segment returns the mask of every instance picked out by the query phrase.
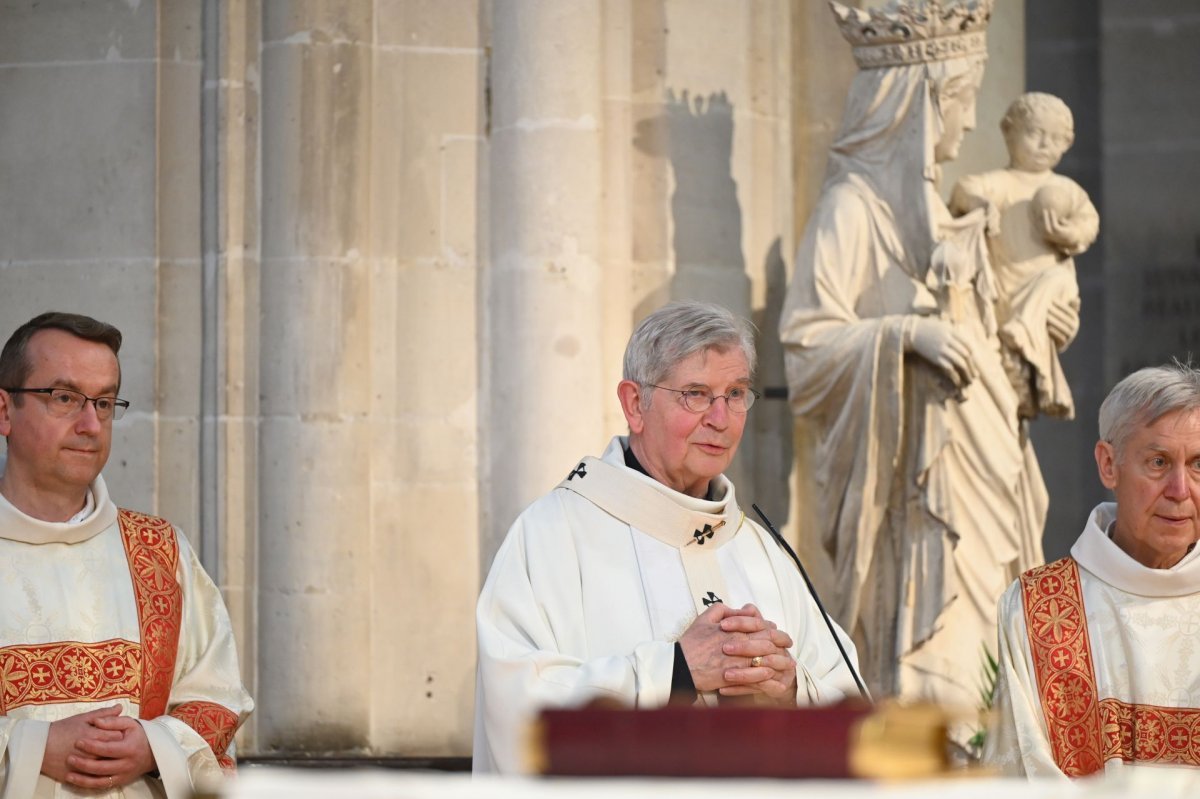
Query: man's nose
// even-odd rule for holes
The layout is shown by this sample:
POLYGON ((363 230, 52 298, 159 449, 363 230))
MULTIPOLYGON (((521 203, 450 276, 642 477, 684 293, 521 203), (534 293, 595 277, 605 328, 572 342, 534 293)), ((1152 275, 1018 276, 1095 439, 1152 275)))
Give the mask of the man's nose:
POLYGON ((728 418, 730 413, 727 396, 715 397, 705 413, 705 421, 715 427, 720 428, 724 428, 728 423, 728 418))
POLYGON ((1189 495, 1189 481, 1188 468, 1186 464, 1178 464, 1172 468, 1167 476, 1167 482, 1165 487, 1164 494, 1167 498, 1176 501, 1182 501, 1187 499, 1189 495))
POLYGON ((78 432, 93 432, 98 431, 102 428, 103 424, 99 418, 98 413, 93 400, 85 400, 75 420, 75 427, 78 432))

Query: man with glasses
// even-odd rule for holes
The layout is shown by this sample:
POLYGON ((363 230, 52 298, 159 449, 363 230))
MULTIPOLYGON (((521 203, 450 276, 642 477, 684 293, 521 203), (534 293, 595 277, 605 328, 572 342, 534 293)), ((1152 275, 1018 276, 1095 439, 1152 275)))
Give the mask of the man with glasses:
MULTIPOLYGON (((478 668, 474 756, 475 771, 521 772, 522 730, 541 708, 574 706, 599 697, 650 709, 678 699, 705 704, 737 700, 788 705, 831 702, 856 693, 853 680, 796 569, 766 531, 746 517, 724 472, 735 454, 757 394, 751 386, 756 351, 750 326, 719 306, 686 301, 669 305, 646 318, 632 335, 624 356, 624 378, 616 388, 630 434, 614 438, 600 458, 586 457, 572 465, 560 485, 521 513, 497 554, 477 606, 478 668)), ((852 658, 854 645, 838 630, 852 658)))
POLYGON ((0 464, 0 794, 17 797, 75 795, 78 790, 109 796, 190 796, 197 781, 233 768, 232 737, 253 704, 241 683, 230 623, 222 599, 185 539, 165 520, 115 507, 100 473, 109 455, 113 424, 130 404, 119 397, 121 332, 110 325, 76 314, 46 312, 17 329, 0 353, 0 432, 7 440, 6 457, 0 464))

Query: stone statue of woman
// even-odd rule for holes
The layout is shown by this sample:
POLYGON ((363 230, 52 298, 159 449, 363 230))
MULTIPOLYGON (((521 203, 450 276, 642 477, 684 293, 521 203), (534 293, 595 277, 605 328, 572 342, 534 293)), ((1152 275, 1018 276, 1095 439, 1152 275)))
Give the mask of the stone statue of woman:
POLYGON ((1018 418, 1016 397, 999 357, 995 311, 996 291, 988 262, 983 209, 953 220, 938 192, 939 162, 956 158, 964 131, 974 128, 976 94, 982 78, 992 0, 939 3, 914 1, 868 12, 831 3, 842 34, 851 43, 859 70, 851 86, 842 125, 832 148, 825 183, 800 245, 781 321, 792 409, 817 434, 812 466, 820 539, 836 568, 836 618, 856 638, 866 678, 876 695, 896 695, 978 707, 985 647, 994 652, 996 600, 1018 573, 1042 562, 1041 538, 1047 506, 1044 482, 1018 418))

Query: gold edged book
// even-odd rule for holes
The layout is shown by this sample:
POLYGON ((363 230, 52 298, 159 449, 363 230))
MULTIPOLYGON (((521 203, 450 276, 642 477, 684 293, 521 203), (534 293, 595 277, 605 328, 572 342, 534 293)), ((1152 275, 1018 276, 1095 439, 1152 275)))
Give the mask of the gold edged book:
POLYGON ((911 706, 846 704, 834 707, 784 709, 742 706, 705 708, 671 706, 652 710, 634 710, 593 705, 580 709, 543 711, 534 727, 529 750, 533 772, 556 776, 618 776, 906 779, 942 775, 951 770, 947 732, 952 717, 932 704, 911 706))

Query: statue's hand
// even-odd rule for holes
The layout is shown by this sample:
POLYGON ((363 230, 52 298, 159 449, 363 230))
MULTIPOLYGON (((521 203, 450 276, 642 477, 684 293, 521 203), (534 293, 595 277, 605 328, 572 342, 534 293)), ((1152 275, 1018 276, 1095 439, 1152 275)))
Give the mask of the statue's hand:
POLYGON ((986 222, 985 233, 991 237, 997 236, 1001 233, 1000 219, 1001 215, 999 207, 990 200, 980 195, 966 190, 960 184, 955 186, 949 207, 953 215, 957 217, 964 216, 980 208, 984 209, 986 222))
POLYGON ((1079 329, 1080 323, 1079 309, 1080 305, 1078 298, 1073 298, 1069 300, 1054 300, 1049 306, 1047 312, 1047 331, 1057 350, 1061 352, 1072 342, 1079 329))
POLYGON ((907 346, 908 351, 916 353, 944 373, 954 386, 960 389, 972 382, 977 377, 968 342, 952 324, 942 319, 930 317, 919 317, 914 320, 907 346))

